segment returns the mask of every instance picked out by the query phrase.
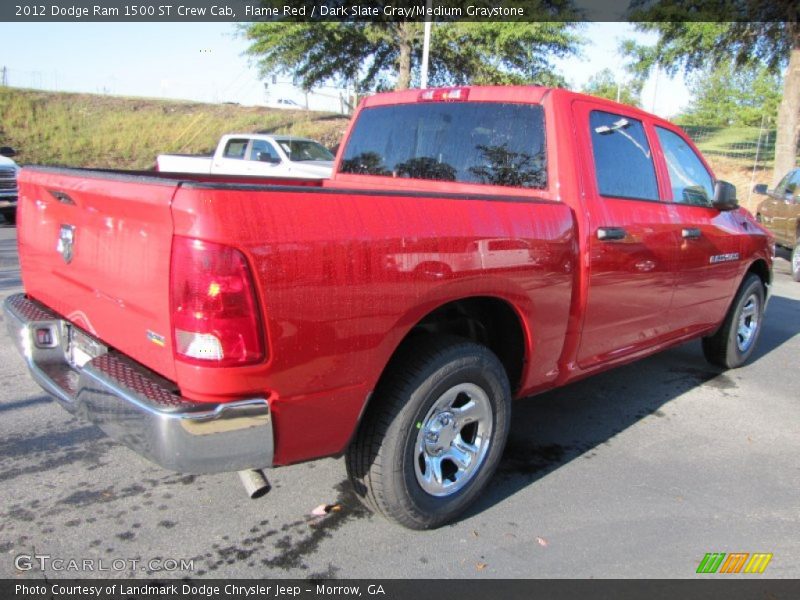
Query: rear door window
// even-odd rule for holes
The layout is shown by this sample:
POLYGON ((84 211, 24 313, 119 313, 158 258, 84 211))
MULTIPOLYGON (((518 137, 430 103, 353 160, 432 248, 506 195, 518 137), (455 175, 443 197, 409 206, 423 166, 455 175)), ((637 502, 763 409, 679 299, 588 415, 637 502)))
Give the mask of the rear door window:
POLYGON ((244 159, 249 139, 230 139, 226 145, 223 154, 224 158, 233 159, 244 159))
POLYGON ((700 159, 689 145, 676 133, 660 127, 655 127, 668 169, 674 202, 698 206, 711 206, 714 192, 713 180, 700 159))
POLYGON ((624 116, 601 111, 591 111, 590 122, 592 146, 598 191, 602 196, 659 201, 658 187, 652 155, 641 121, 624 116))
POLYGON ((367 108, 362 111, 349 138, 339 169, 340 173, 347 173, 528 188, 545 188, 547 184, 544 117, 542 106, 509 103, 459 102, 428 102, 367 108))

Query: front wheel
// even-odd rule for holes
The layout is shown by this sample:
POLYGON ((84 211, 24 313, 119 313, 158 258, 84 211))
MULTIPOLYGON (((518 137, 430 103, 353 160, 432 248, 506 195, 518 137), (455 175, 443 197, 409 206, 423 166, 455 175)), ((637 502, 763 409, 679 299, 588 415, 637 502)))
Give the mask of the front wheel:
POLYGON ((739 289, 719 330, 711 336, 703 338, 702 345, 705 357, 711 363, 726 368, 736 368, 745 363, 754 350, 756 342, 761 330, 765 305, 765 296, 764 287, 760 278, 752 273, 747 275, 739 289))
POLYGON ((511 392, 506 372, 497 357, 486 347, 455 337, 431 338, 426 336, 407 345, 393 362, 381 382, 347 455, 348 474, 358 495, 369 508, 410 529, 431 529, 453 520, 467 508, 489 481, 500 460, 510 427, 511 392))
POLYGON ((791 257, 791 272, 793 280, 800 283, 800 235, 796 241, 791 257))

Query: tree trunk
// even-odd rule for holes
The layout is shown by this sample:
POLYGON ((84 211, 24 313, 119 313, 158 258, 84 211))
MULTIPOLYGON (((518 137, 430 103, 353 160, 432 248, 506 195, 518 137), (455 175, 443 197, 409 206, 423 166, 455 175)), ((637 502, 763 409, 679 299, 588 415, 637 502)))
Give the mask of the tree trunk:
POLYGON ((413 23, 405 22, 398 24, 398 48, 399 52, 398 63, 398 73, 396 85, 396 90, 405 90, 409 88, 411 79, 411 57, 413 37, 413 23))
POLYGON ((795 166, 800 122, 800 29, 793 32, 793 45, 788 66, 785 75, 784 82, 783 95, 778 112, 774 167, 772 187, 776 186, 784 175, 795 166))

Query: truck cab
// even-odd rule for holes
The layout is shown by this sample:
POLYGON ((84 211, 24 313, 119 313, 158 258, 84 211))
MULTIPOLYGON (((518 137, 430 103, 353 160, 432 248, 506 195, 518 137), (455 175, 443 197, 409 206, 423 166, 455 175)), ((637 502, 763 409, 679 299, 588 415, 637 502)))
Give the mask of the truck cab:
POLYGON ((309 139, 292 136, 257 134, 230 134, 222 137, 212 160, 211 173, 221 173, 235 175, 310 178, 326 178, 330 176, 334 158, 330 152, 319 143, 309 139))

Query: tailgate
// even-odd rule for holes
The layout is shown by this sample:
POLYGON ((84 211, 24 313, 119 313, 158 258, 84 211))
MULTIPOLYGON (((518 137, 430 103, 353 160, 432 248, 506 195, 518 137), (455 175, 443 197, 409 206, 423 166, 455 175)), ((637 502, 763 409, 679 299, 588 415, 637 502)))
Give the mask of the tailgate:
POLYGON ((24 168, 19 177, 20 195, 18 235, 22 276, 25 292, 109 345, 173 381, 175 376, 170 330, 169 275, 173 224, 170 206, 178 181, 70 169, 24 168))

